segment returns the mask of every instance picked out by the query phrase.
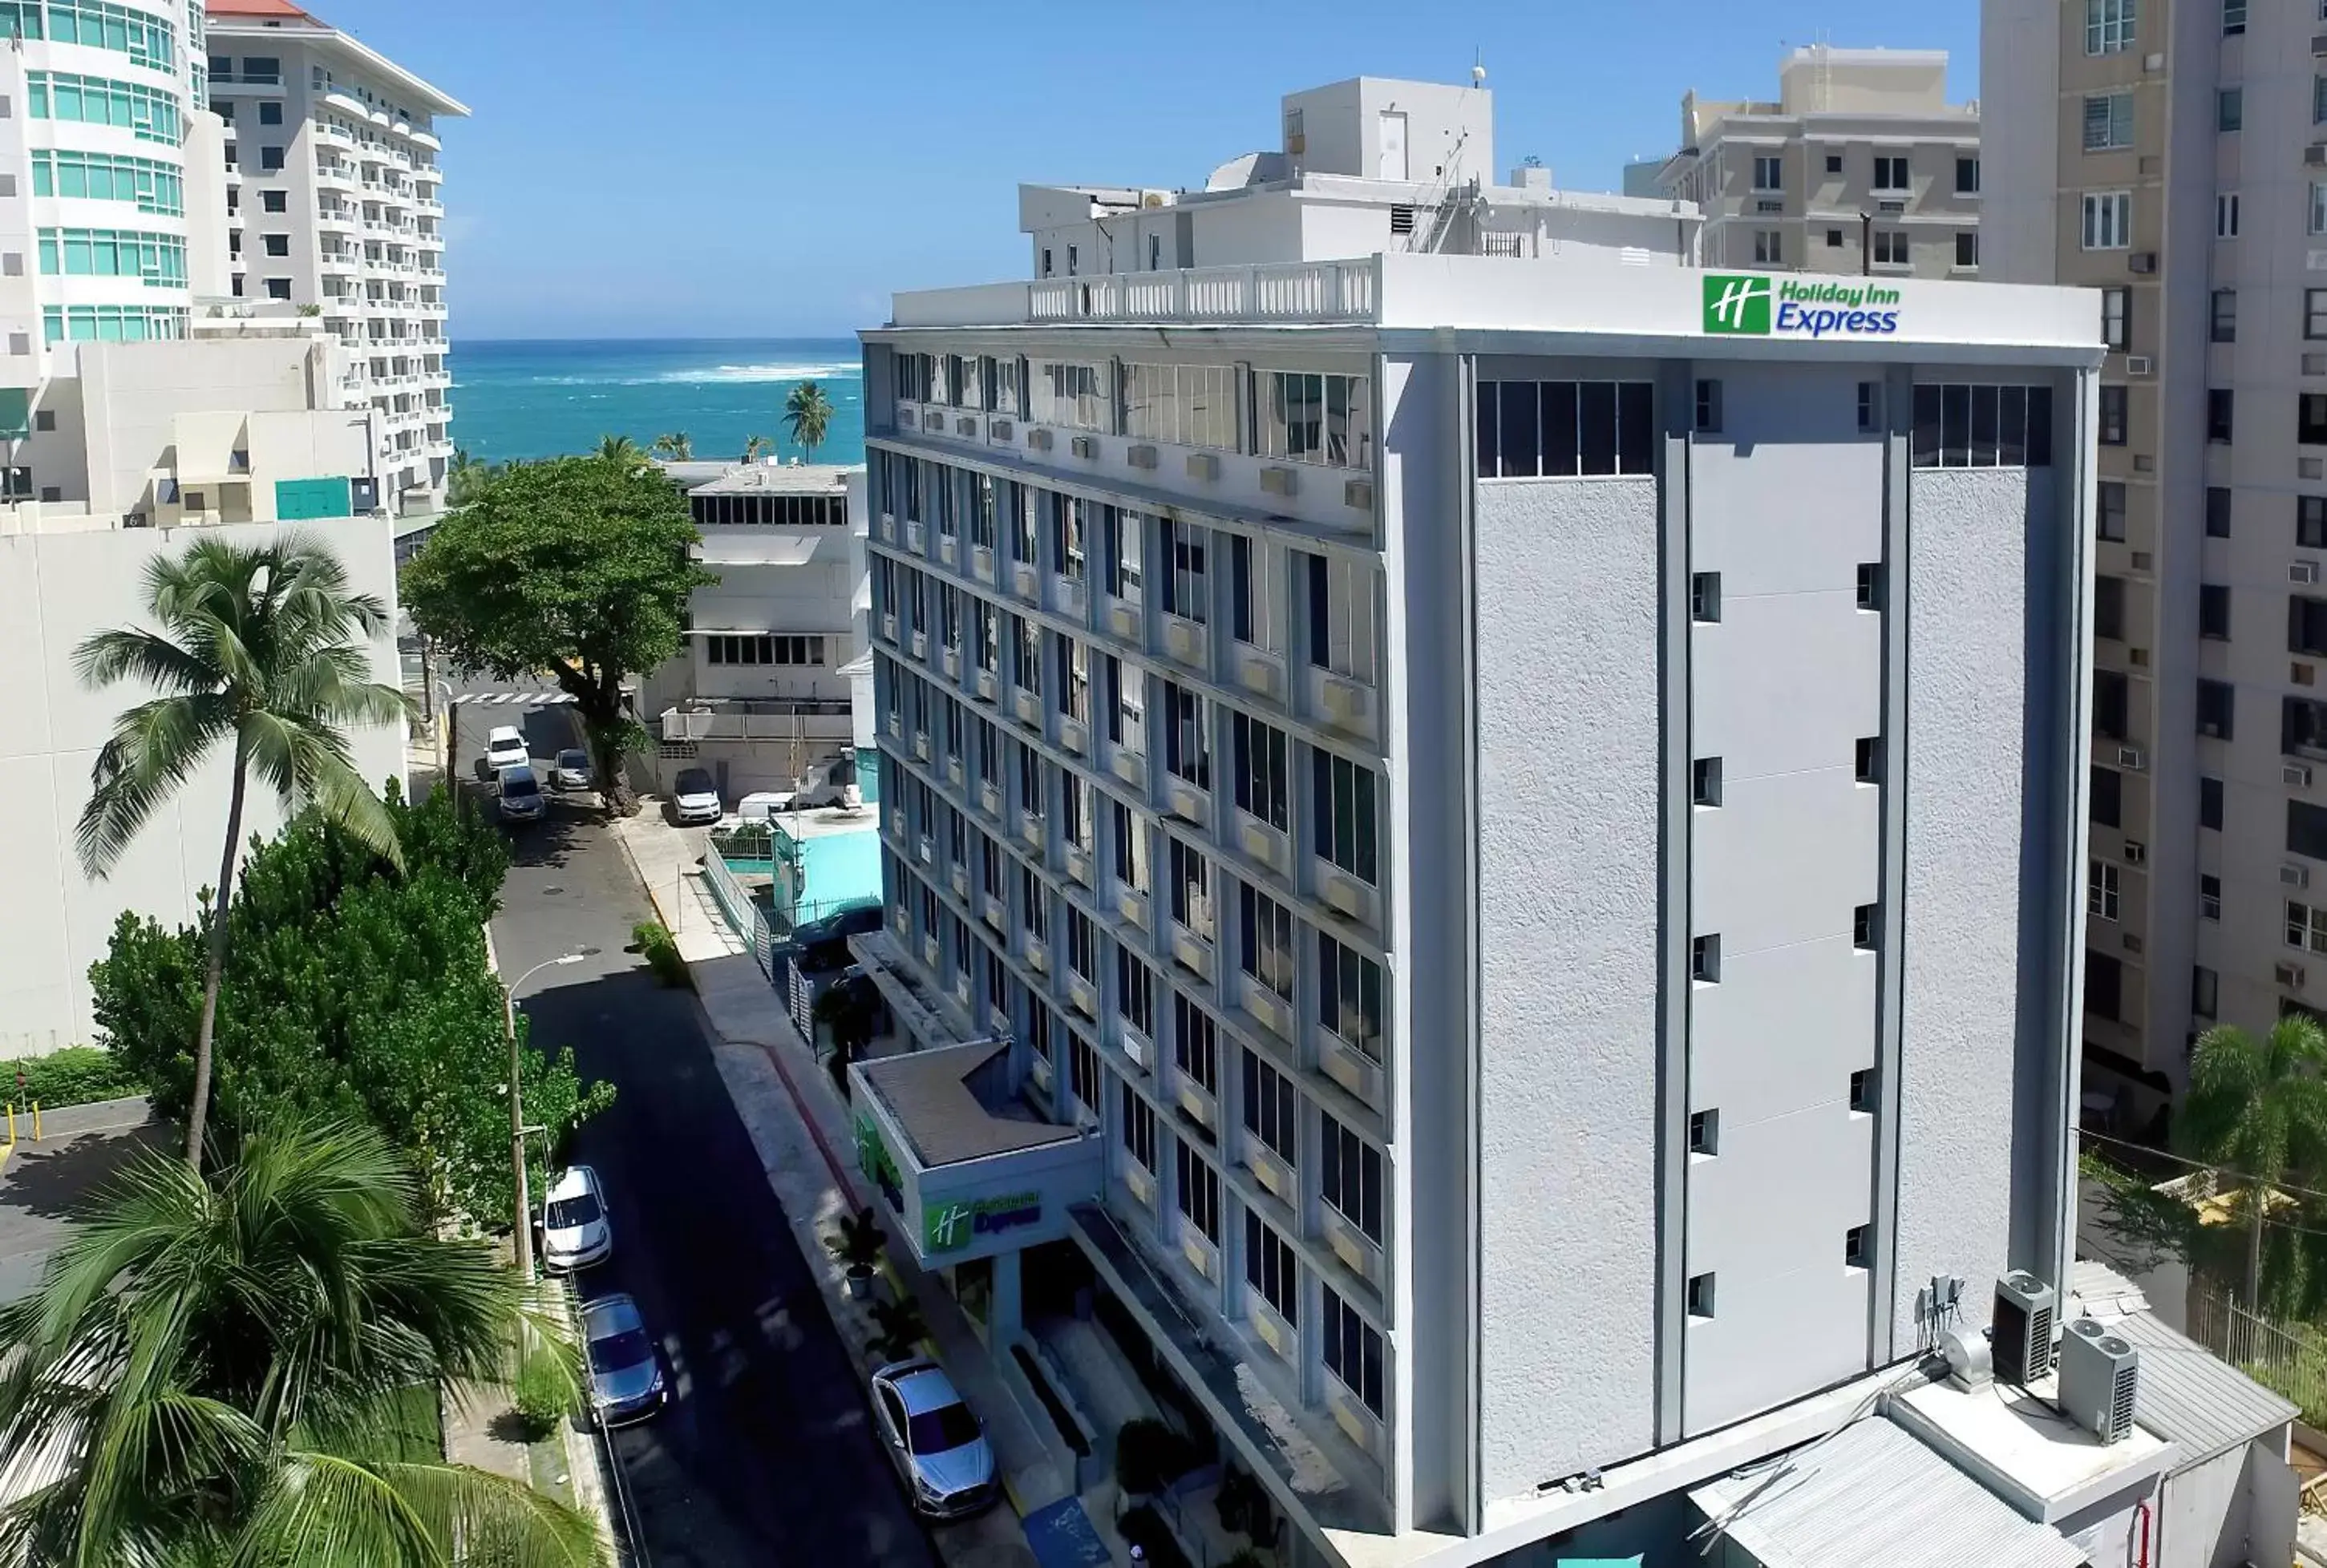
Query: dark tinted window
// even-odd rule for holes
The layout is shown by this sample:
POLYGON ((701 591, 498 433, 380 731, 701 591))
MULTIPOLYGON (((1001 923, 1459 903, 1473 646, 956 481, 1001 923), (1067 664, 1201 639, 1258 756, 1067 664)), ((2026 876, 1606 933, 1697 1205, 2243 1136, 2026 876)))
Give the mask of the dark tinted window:
POLYGON ((2098 638, 2121 641, 2124 636, 2125 583, 2123 579, 2109 575, 2098 575, 2095 580, 2094 631, 2098 638))
POLYGON ((2200 734, 2225 740, 2232 739, 2234 733, 2234 688, 2227 683, 2201 678, 2197 684, 2197 728, 2200 734))
POLYGON ((2327 704, 2289 695, 2282 698, 2282 751, 2291 755, 2327 759, 2327 704))
POLYGON ((2126 676, 2121 672, 2096 671, 2094 677, 2094 726, 2098 734, 2112 739, 2126 739, 2128 717, 2128 684, 2126 676))
POLYGON ((2115 1021, 2120 1016, 2122 979, 2121 965, 2116 957, 2088 949, 2086 959, 2085 1012, 2115 1021))
POLYGON ((2220 778, 2201 777, 2200 824, 2201 827, 2220 831, 2223 824, 2223 782, 2220 778))
POLYGON ((2090 818, 2095 824, 2113 827, 2120 826, 2122 785, 2122 775, 2114 770, 2095 766, 2090 769, 2090 818))
POLYGON ((2225 487, 2208 487, 2206 493, 2206 532, 2209 537, 2227 538, 2230 537, 2231 490, 2225 487))
POLYGON ((2327 807, 2291 798, 2287 803, 2286 848, 2289 852, 2314 859, 2327 860, 2327 807))
POLYGON ((2200 586, 2200 630, 2201 637, 2227 640, 2230 635, 2230 610, 2229 591, 2227 585, 2206 583, 2200 586))
POLYGON ((2317 656, 2327 656, 2327 601, 2291 594, 2289 601, 2288 644, 2289 651, 2317 656))

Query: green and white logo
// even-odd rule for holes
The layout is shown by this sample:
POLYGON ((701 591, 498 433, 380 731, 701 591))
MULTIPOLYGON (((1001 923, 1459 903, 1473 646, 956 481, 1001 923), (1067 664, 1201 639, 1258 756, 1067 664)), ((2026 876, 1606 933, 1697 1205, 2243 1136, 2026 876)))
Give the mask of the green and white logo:
POLYGON ((1703 331, 1708 334, 1737 334, 1767 335, 1771 331, 1772 285, 1770 277, 1747 275, 1706 275, 1703 280, 1703 331))
POLYGON ((969 1200, 933 1201, 924 1210, 923 1255, 963 1248, 977 1238, 1038 1223, 1042 1215, 1041 1192, 1033 1190, 1000 1197, 969 1200))

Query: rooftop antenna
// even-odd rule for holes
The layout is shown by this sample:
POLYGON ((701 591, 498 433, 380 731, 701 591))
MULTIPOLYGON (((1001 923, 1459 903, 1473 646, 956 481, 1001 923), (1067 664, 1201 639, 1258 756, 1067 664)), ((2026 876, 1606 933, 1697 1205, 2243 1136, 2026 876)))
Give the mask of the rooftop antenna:
POLYGON ((1472 81, 1474 89, 1482 88, 1488 76, 1483 63, 1481 51, 1474 50, 1474 63, 1472 69, 1472 81))

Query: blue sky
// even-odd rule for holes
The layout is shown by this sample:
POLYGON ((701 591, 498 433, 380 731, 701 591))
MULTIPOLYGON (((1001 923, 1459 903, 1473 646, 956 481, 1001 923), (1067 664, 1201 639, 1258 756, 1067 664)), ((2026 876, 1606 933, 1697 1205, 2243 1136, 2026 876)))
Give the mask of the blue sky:
POLYGON ((1782 0, 1179 0, 1171 5, 854 0, 821 5, 772 0, 311 0, 319 14, 467 102, 474 117, 444 126, 452 327, 460 338, 836 335, 884 317, 889 291, 1024 275, 1014 189, 1022 179, 1197 186, 1217 162, 1276 143, 1280 94, 1363 73, 1462 81, 1481 55, 1496 95, 1498 164, 1539 156, 1563 186, 1612 189, 1627 159, 1671 150, 1683 89, 1726 98, 1772 95, 1782 47, 1809 42, 1950 50, 1953 98, 1977 95, 1977 0, 1897 8, 1782 0))

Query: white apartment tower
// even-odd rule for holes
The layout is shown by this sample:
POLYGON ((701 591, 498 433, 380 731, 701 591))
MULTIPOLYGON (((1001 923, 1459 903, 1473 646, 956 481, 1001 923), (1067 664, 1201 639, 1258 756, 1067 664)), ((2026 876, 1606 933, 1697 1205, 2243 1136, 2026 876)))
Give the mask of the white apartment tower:
POLYGON ((225 121, 231 303, 226 315, 316 314, 340 350, 336 366, 348 402, 368 402, 378 414, 377 456, 381 504, 397 517, 425 517, 442 509, 445 471, 453 456, 438 120, 468 113, 460 102, 356 40, 283 0, 209 0, 208 77, 211 104, 225 121))
POLYGON ((1978 105, 1948 102, 1946 51, 1836 48, 1820 43, 1792 50, 1780 65, 1780 98, 1773 101, 1712 101, 1689 91, 1681 101, 1680 148, 1658 176, 1662 188, 1703 209, 1706 265, 1889 276, 1963 277, 1978 275, 1981 127, 1978 105))
POLYGON ((2082 285, 2101 298, 2107 347, 2100 397, 2089 973, 2083 1024, 2089 1086, 2126 1131, 2151 1125, 2165 1096, 2185 1082, 2190 1042, 2218 1021, 2260 1031, 2286 1013, 2327 1010, 2327 589, 2320 586, 2327 552, 2327 25, 2315 5, 2248 5, 2246 0, 1989 0, 1983 9, 1983 91, 1993 143, 2015 154, 1990 161, 1987 272, 2006 280, 2082 285))
POLYGON ((1485 186, 1461 242, 1417 256, 1387 221, 1363 251, 1280 252, 1276 217, 1332 241, 1304 192, 1395 210, 1378 160, 1455 144, 1491 169, 1484 95, 1372 81, 1305 98, 1304 145, 1350 149, 1346 173, 1258 170, 1241 196, 1198 202, 1192 256, 1164 202, 1112 223, 1113 271, 1055 224, 1051 276, 1023 282, 904 295, 865 340, 873 602, 888 925, 857 947, 897 1013, 934 1049, 855 1067, 859 1153, 922 1261, 955 1278, 1005 1338, 1054 1268, 1094 1278, 1286 1519, 1289 1563, 1482 1563, 1626 1512, 1618 1530, 1664 1529, 1687 1489, 1846 1421, 1951 1325, 1985 1323, 1997 1273, 2020 1267, 2068 1289, 2086 789, 2088 597, 2098 302, 2061 290, 1695 271, 1692 210, 1588 198, 1600 233, 1499 249, 1500 192, 1485 186))

